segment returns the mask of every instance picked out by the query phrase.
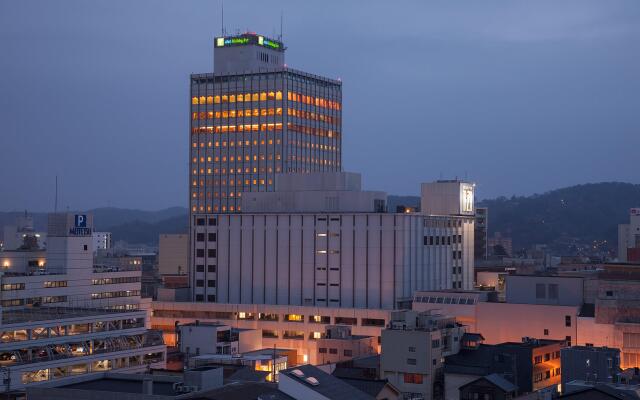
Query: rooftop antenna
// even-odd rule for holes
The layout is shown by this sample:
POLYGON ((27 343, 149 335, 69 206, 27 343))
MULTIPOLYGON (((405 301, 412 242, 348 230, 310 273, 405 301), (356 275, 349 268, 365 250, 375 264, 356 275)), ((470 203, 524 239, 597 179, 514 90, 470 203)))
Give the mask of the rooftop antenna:
POLYGON ((58 177, 56 174, 55 181, 55 192, 54 209, 54 213, 57 213, 58 197, 58 177))
POLYGON ((224 38, 225 34, 224 16, 224 0, 221 0, 221 17, 222 21, 221 28, 222 35, 224 38))
POLYGON ((280 32, 279 41, 282 42, 283 40, 283 10, 281 10, 280 21, 280 32))

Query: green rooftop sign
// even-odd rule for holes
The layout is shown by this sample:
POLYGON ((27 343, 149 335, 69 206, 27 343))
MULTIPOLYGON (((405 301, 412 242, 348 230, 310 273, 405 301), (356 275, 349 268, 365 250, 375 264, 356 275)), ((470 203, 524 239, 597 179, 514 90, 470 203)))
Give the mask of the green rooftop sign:
POLYGON ((226 47, 247 45, 252 44, 261 46, 277 50, 282 50, 285 48, 281 42, 269 39, 261 35, 249 34, 244 34, 239 36, 225 37, 217 37, 215 40, 215 47, 226 47))

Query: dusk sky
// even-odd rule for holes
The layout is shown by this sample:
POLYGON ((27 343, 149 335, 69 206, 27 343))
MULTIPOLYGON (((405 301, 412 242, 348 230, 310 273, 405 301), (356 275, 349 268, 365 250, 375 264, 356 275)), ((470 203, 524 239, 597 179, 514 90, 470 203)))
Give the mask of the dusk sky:
MULTIPOLYGON (((563 1, 367 1, 228 1, 224 4, 227 32, 252 30, 272 37, 278 34, 283 11, 287 66, 343 81, 343 169, 363 173, 364 187, 401 195, 418 195, 420 182, 458 177, 476 181, 479 198, 530 194, 581 183, 608 181, 640 182, 640 0, 563 1)), ((60 206, 81 209, 108 206, 153 210, 188 203, 189 74, 213 71, 213 38, 221 34, 220 1, 64 1, 0 0, 0 211, 19 210, 47 211, 53 208, 55 175, 60 179, 60 206)))

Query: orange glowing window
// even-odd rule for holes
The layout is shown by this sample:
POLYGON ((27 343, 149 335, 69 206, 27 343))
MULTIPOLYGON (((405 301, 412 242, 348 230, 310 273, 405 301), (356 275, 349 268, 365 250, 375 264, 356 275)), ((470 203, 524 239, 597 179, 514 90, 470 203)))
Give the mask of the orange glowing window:
POLYGON ((199 104, 198 97, 192 97, 192 104, 195 105, 199 104))
POLYGON ((224 103, 228 102, 228 95, 222 95, 221 98, 222 103, 224 103))
POLYGON ((237 100, 238 102, 242 102, 244 101, 244 97, 243 94, 238 94, 237 96, 237 100))
POLYGON ((200 96, 199 99, 199 104, 204 104, 206 103, 206 99, 205 96, 200 96))
POLYGON ((277 91, 275 94, 276 101, 277 100, 282 100, 282 93, 281 91, 277 91))
POLYGON ((251 97, 252 101, 259 101, 259 94, 257 93, 253 93, 251 97))
POLYGON ((234 95, 230 95, 229 98, 229 102, 234 103, 236 102, 236 96, 234 95))

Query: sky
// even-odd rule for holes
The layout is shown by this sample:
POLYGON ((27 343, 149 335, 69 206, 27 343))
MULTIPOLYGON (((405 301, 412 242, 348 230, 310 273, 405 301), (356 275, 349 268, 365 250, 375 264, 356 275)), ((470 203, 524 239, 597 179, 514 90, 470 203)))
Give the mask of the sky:
MULTIPOLYGON (((288 67, 343 80, 343 169, 363 173, 364 188, 400 195, 418 195, 420 182, 464 177, 477 183, 477 198, 533 194, 576 184, 607 181, 640 182, 638 167, 640 143, 640 0, 435 1, 272 1, 228 1, 224 3, 226 31, 256 31, 272 37, 279 33, 281 14, 288 67)), ((21 210, 44 211, 53 210, 56 175, 59 181, 59 208, 84 209, 106 206, 152 210, 188 204, 189 74, 213 71, 213 38, 221 34, 221 1, 115 0, 0 0, 0 211, 21 210)))

